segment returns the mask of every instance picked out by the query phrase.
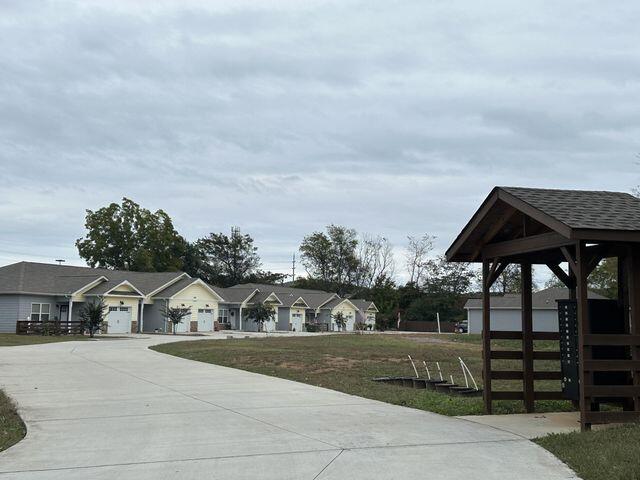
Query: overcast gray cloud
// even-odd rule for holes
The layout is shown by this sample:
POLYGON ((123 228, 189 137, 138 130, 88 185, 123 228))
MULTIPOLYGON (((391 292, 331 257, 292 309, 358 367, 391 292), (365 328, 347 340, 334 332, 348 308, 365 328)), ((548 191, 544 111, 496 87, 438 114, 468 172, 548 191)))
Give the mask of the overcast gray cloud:
POLYGON ((400 248, 407 236, 427 232, 438 236, 437 248, 444 249, 495 184, 625 190, 640 182, 640 52, 637 46, 640 6, 634 1, 511 2, 439 1, 208 1, 34 2, 0 1, 0 265, 21 259, 48 260, 59 257, 80 264, 73 240, 83 235, 84 208, 94 209, 126 195, 149 208, 169 211, 181 233, 190 239, 238 225, 256 238, 266 267, 281 271, 304 235, 333 222, 389 237, 400 248))

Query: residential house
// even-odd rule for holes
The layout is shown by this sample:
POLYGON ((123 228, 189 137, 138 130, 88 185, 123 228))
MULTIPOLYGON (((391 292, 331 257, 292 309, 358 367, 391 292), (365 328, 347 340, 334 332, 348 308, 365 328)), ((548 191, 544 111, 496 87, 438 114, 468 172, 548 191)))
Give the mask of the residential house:
POLYGON ((181 331, 194 331, 200 326, 208 331, 213 330, 213 322, 209 318, 216 318, 218 301, 223 300, 215 291, 198 279, 193 279, 183 272, 136 272, 29 262, 21 262, 0 268, 0 332, 15 332, 17 320, 44 321, 56 319, 63 321, 79 321, 79 311, 85 303, 102 299, 107 306, 106 323, 108 333, 127 333, 143 331, 168 331, 169 327, 160 312, 161 306, 189 305, 192 309, 191 318, 186 319, 179 327, 181 331))
MULTIPOLYGON (((559 326, 557 300, 569 299, 569 291, 564 288, 548 288, 533 293, 532 298, 533 322, 533 330, 543 332, 558 332, 559 326)), ((492 295, 490 299, 491 330, 516 331, 522 331, 521 295, 508 293, 503 295, 492 295)), ((465 304, 464 308, 467 312, 468 328, 468 333, 482 333, 482 298, 470 298, 465 304)), ((588 292, 589 298, 606 298, 593 292, 588 292)))
POLYGON ((0 332, 14 332, 17 320, 46 321, 51 319, 78 321, 80 310, 85 303, 101 299, 107 304, 106 332, 120 334, 140 332, 172 333, 173 327, 162 313, 169 307, 189 307, 191 314, 175 327, 176 333, 214 331, 218 322, 219 327, 243 331, 303 331, 306 323, 323 324, 329 332, 338 330, 334 316, 341 311, 347 319, 346 331, 354 331, 356 322, 375 324, 376 305, 369 301, 343 299, 334 293, 308 289, 298 289, 282 285, 246 284, 225 288, 212 286, 183 272, 136 272, 29 262, 21 262, 0 268, 0 332), (268 305, 274 310, 273 318, 261 325, 246 316, 246 311, 256 304, 268 305))

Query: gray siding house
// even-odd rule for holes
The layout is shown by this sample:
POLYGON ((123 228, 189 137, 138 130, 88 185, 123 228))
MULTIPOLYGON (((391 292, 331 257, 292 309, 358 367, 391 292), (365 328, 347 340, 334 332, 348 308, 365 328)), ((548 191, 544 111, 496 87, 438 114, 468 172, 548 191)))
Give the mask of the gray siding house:
MULTIPOLYGON (((569 293, 567 289, 559 288, 548 288, 534 293, 532 298, 533 314, 533 330, 543 332, 557 332, 559 327, 557 300, 569 299, 569 293)), ((522 331, 521 304, 521 294, 505 294, 503 295, 492 295, 490 300, 491 316, 491 330, 522 331)), ((482 299, 471 298, 467 301, 464 307, 467 311, 468 333, 482 333, 482 299)), ((593 292, 589 292, 589 298, 605 298, 593 292)))
MULTIPOLYGON (((54 320, 67 321, 79 321, 79 311, 85 303, 102 299, 107 306, 106 329, 108 333, 129 333, 143 331, 166 330, 165 321, 158 319, 160 302, 178 302, 192 306, 194 321, 207 304, 213 318, 217 309, 217 303, 222 298, 199 279, 190 278, 185 272, 135 272, 29 262, 21 262, 0 268, 0 332, 16 332, 16 321, 30 321, 34 322, 54 320), (145 316, 149 323, 145 325, 145 316)), ((190 323, 184 326, 186 332, 194 328, 190 323)), ((207 314, 204 310, 201 317, 206 318, 207 314)))
POLYGON ((232 330, 251 331, 303 331, 308 323, 325 323, 328 330, 336 330, 332 315, 341 310, 349 319, 346 330, 353 330, 358 321, 375 322, 375 304, 362 300, 342 299, 333 293, 316 290, 298 289, 281 285, 247 284, 226 288, 214 287, 183 272, 136 272, 29 262, 22 262, 0 267, 0 332, 16 332, 16 321, 42 322, 55 319, 62 322, 79 320, 79 312, 84 304, 101 299, 108 307, 105 328, 108 333, 169 332, 174 328, 162 314, 163 309, 176 306, 189 307, 192 314, 175 327, 177 333, 214 331, 216 322, 232 330), (273 318, 261 326, 246 315, 247 309, 256 304, 270 305, 274 312, 273 318))

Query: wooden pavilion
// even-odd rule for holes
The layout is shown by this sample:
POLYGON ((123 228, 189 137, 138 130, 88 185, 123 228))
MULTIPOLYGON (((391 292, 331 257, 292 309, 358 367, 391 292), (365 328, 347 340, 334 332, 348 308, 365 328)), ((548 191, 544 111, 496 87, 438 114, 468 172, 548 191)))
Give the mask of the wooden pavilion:
POLYGON ((575 345, 577 381, 575 402, 579 402, 582 430, 588 429, 594 424, 640 420, 640 199, 626 193, 597 191, 554 190, 510 187, 495 187, 447 251, 447 260, 455 262, 482 262, 483 312, 483 350, 484 406, 486 413, 491 413, 493 400, 523 400, 526 412, 534 412, 536 400, 568 398, 565 391, 541 391, 536 388, 536 380, 568 381, 563 372, 535 371, 534 360, 561 360, 560 351, 535 351, 534 340, 556 340, 575 345), (546 265, 570 291, 569 317, 574 311, 576 332, 559 330, 562 333, 534 332, 532 322, 532 265, 546 265), (490 304, 490 289, 497 278, 509 264, 519 264, 522 276, 522 332, 491 331, 490 304), (601 260, 613 256, 618 260, 618 294, 611 308, 595 308, 587 298, 588 277, 601 260), (492 350, 492 339, 514 339, 522 341, 522 349, 515 351, 492 350), (492 360, 522 359, 522 371, 498 370, 492 369, 492 360), (492 380, 522 380, 522 391, 492 390, 492 380), (620 408, 600 411, 600 403, 612 403, 620 408), (568 272, 561 267, 564 263, 568 264, 568 272))

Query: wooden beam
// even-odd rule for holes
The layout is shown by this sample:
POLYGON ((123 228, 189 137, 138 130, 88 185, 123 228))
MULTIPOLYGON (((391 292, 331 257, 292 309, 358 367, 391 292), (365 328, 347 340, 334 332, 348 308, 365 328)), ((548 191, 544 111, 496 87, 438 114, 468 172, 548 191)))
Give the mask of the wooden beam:
MULTIPOLYGON (((494 187, 494 189, 485 200, 446 252, 445 255, 448 261, 456 261, 456 258, 460 249, 469 238, 481 222, 487 215, 494 206, 498 200, 498 189, 494 187)), ((459 256, 464 258, 464 254, 459 256)), ((466 261, 470 260, 470 258, 464 260, 466 261)), ((461 258, 457 260, 463 260, 461 258)))
POLYGON ((483 246, 491 241, 500 231, 511 219, 517 211, 516 209, 508 205, 506 211, 493 223, 491 227, 482 237, 478 242, 478 246, 471 256, 472 260, 470 261, 475 261, 480 255, 483 246))
MULTIPOLYGON (((629 330, 631 335, 635 337, 640 337, 640 247, 634 245, 631 250, 630 259, 630 271, 626 272, 629 281, 628 285, 630 313, 629 320, 629 330)), ((633 375, 633 386, 637 389, 633 397, 633 410, 640 413, 640 377, 636 371, 633 375)), ((640 362, 640 345, 637 344, 631 347, 631 357, 633 361, 640 362)))
POLYGON ((568 249, 564 246, 559 248, 560 249, 568 264, 571 272, 575 275, 577 276, 577 268, 576 261, 571 254, 568 249))
MULTIPOLYGON (((496 269, 495 269, 492 274, 491 272, 488 281, 488 288, 490 289, 495 282, 506 268, 509 264, 509 262, 500 262, 496 269)), ((495 264, 498 261, 496 260, 497 261, 493 263, 495 264)))
POLYGON ((547 266, 564 285, 569 289, 575 288, 575 279, 571 278, 560 266, 559 264, 546 264, 547 266))
POLYGON ((574 243, 567 238, 555 232, 551 232, 502 242, 488 244, 483 247, 482 252, 482 258, 491 259, 500 257, 502 258, 521 254, 554 249, 574 243))
POLYGON ((592 359, 590 346, 585 345, 585 338, 590 332, 590 326, 588 320, 587 278, 586 271, 585 245, 580 241, 576 243, 576 256, 575 269, 577 284, 577 307, 579 368, 580 412, 581 430, 591 430, 591 425, 587 419, 587 414, 591 409, 591 399, 587 394, 585 387, 586 382, 592 383, 590 380, 592 376, 584 368, 585 362, 592 359))
POLYGON ((499 188, 498 193, 499 199, 523 212, 525 214, 551 229, 560 233, 567 238, 571 235, 572 229, 555 218, 530 205, 517 197, 499 188))
POLYGON ((640 421, 640 412, 630 411, 604 411, 602 412, 588 412, 586 416, 587 421, 591 424, 615 423, 632 422, 640 421))
POLYGON ((528 414, 534 411, 534 377, 533 340, 533 322, 532 299, 532 267, 530 263, 521 263, 521 278, 522 282, 521 289, 521 303, 522 325, 523 338, 522 339, 523 361, 523 386, 525 409, 528 414))
POLYGON ((483 260, 483 277, 482 281, 483 287, 483 316, 482 320, 483 326, 482 332, 483 354, 483 382, 484 380, 483 394, 484 408, 485 414, 492 414, 492 408, 491 375, 491 337, 490 314, 490 291, 488 285, 488 279, 490 267, 488 260, 483 260))

